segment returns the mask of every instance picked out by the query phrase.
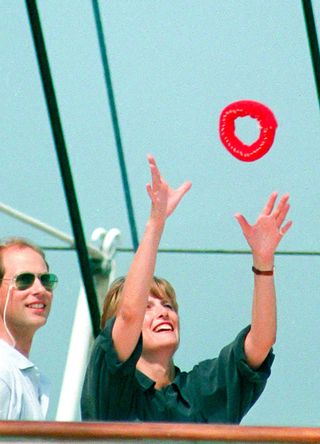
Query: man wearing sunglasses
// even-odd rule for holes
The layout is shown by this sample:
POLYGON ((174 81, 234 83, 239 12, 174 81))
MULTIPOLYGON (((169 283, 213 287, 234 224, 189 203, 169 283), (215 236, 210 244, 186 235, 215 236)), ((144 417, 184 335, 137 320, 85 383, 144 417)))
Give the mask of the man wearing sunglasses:
POLYGON ((51 306, 53 291, 58 281, 57 276, 49 272, 49 268, 42 250, 24 239, 14 238, 0 244, 0 420, 41 420, 45 419, 48 406, 48 383, 35 366, 29 359, 30 350, 35 332, 46 323, 51 306))

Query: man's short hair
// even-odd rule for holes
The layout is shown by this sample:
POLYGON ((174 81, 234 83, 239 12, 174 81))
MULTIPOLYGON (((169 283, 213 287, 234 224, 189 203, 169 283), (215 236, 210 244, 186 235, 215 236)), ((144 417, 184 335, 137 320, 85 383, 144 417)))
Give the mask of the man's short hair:
POLYGON ((46 260, 45 255, 45 254, 42 249, 28 240, 24 238, 16 237, 10 237, 8 238, 2 239, 0 242, 0 280, 2 279, 5 273, 5 271, 3 261, 3 254, 6 250, 10 248, 15 247, 19 249, 23 249, 28 248, 33 250, 39 254, 43 258, 46 265, 49 271, 49 266, 46 260))

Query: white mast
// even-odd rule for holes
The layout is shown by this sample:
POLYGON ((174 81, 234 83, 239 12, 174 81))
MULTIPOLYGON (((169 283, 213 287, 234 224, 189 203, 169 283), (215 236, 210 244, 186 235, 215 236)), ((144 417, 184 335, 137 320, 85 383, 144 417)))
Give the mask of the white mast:
MULTIPOLYGON (((92 325, 89 314, 89 310, 87 301, 83 287, 81 286, 77 304, 69 348, 56 416, 56 421, 74 421, 80 419, 80 399, 83 382, 91 346, 93 341, 92 325)), ((101 249, 104 255, 104 259, 101 263, 101 268, 94 273, 94 278, 97 290, 100 313, 104 297, 111 281, 113 280, 115 272, 115 264, 113 258, 116 251, 116 245, 120 237, 120 230, 113 228, 107 232, 103 229, 99 228, 92 233, 92 240, 102 239, 101 249)))

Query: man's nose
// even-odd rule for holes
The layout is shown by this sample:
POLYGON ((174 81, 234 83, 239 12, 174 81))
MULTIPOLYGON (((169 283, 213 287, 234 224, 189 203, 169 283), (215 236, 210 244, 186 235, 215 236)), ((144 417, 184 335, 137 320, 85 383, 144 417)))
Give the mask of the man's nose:
POLYGON ((45 287, 43 285, 39 277, 37 275, 32 285, 31 290, 36 293, 41 292, 47 291, 45 287))

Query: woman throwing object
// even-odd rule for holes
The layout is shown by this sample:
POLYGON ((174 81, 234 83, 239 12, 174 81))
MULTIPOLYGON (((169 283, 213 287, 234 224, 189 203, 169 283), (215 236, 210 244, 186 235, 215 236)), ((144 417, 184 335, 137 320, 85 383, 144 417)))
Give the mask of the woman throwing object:
POLYGON ((264 390, 274 357, 272 351, 276 336, 276 301, 273 272, 275 251, 282 237, 291 226, 291 221, 284 223, 289 207, 287 194, 283 196, 275 209, 277 193, 273 193, 253 226, 240 213, 235 216, 252 251, 254 279, 254 287, 251 325, 242 330, 233 342, 222 349, 218 357, 200 362, 189 372, 184 372, 174 365, 173 356, 179 344, 179 317, 175 293, 168 281, 154 276, 158 248, 167 218, 171 215, 185 194, 191 187, 191 182, 186 182, 177 189, 172 189, 161 176, 153 156, 148 156, 153 184, 146 185, 151 202, 151 212, 140 244, 126 277, 118 279, 113 283, 105 299, 101 325, 103 329, 95 342, 85 378, 81 401, 82 420, 218 423, 239 423, 264 390))

